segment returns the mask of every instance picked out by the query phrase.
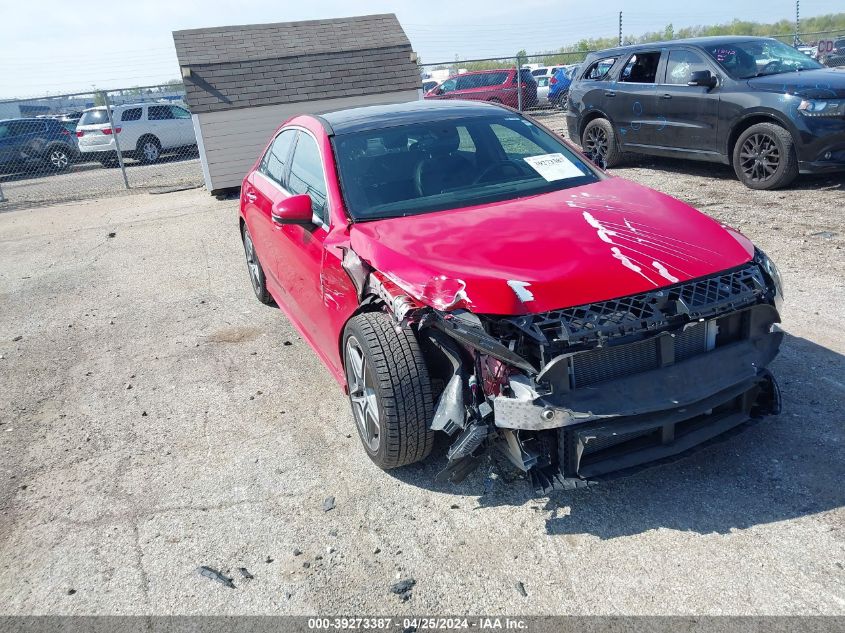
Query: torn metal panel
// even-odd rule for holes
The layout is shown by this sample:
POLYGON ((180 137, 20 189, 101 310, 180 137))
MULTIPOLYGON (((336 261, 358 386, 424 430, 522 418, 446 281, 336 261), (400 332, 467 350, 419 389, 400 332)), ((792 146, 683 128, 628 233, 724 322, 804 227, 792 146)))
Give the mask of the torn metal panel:
POLYGON ((459 374, 455 373, 447 384, 437 403, 435 413, 430 428, 435 431, 440 430, 452 435, 459 429, 464 428, 466 415, 463 396, 463 381, 459 374))

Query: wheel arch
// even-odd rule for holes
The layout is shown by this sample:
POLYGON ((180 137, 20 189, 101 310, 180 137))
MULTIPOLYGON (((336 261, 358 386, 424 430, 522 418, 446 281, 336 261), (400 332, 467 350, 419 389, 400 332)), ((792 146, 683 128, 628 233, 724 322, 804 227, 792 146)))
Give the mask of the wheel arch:
POLYGON ((777 113, 770 111, 755 111, 745 115, 733 125, 730 133, 727 138, 726 154, 731 164, 733 163, 733 154, 736 143, 742 133, 754 125, 762 123, 771 123, 784 128, 792 135, 794 142, 796 139, 796 134, 794 128, 790 123, 777 113))
POLYGON ((578 133, 578 141, 579 145, 582 144, 582 137, 587 126, 594 120, 602 118, 607 120, 615 132, 617 132, 616 127, 611 118, 601 110, 595 109, 582 116, 579 126, 578 133))

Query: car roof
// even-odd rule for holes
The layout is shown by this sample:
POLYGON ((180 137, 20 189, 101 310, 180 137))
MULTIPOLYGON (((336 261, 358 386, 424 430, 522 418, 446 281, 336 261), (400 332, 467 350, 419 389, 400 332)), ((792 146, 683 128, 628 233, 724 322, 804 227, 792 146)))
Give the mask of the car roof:
POLYGON ((448 101, 444 100, 420 100, 403 103, 356 107, 326 113, 317 118, 327 124, 331 133, 340 134, 391 127, 400 125, 468 117, 511 113, 508 109, 492 103, 463 100, 448 101))
POLYGON ((38 118, 36 117, 23 117, 21 118, 0 119, 0 124, 4 124, 17 121, 22 122, 41 122, 54 121, 58 123, 55 118, 49 117, 38 118))
POLYGON ((632 51, 688 45, 701 47, 759 40, 760 41, 768 41, 774 39, 767 37, 735 35, 723 35, 721 36, 711 36, 652 42, 628 45, 601 50, 590 54, 591 58, 599 55, 605 56, 617 53, 634 52, 632 51))

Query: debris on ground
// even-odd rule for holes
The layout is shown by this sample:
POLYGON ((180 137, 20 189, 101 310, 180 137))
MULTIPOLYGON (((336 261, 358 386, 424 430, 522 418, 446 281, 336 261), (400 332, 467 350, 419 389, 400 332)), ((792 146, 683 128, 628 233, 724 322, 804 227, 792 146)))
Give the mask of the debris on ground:
POLYGON ((335 508, 335 496, 331 496, 327 497, 323 503, 322 507, 325 512, 327 512, 335 508))
POLYGON ((18 335, 12 339, 13 342, 17 342, 21 340, 22 340, 23 336, 22 335, 18 335))
POLYGON ((110 232, 107 234, 107 238, 112 238, 116 237, 116 232, 110 232))
POLYGON ((305 561, 304 563, 303 561, 302 567, 306 569, 310 568, 311 565, 309 561, 305 561))
POLYGON ((411 596, 411 591, 417 582, 412 578, 405 578, 391 585, 390 590, 393 593, 401 597, 403 601, 409 600, 411 596))
POLYGON ((235 589, 236 587, 232 578, 226 576, 218 570, 205 566, 201 566, 197 568, 197 572, 202 576, 220 583, 229 588, 235 589))
POLYGON ((518 581, 515 585, 515 586, 517 590, 523 597, 527 597, 528 595, 524 585, 521 581, 518 581))
POLYGON ((254 575, 249 572, 246 567, 239 567, 238 569, 244 579, 250 580, 254 579, 254 575))
POLYGON ((269 556, 267 556, 265 560, 265 563, 269 563, 267 564, 274 562, 274 559, 269 556))
POLYGON ((298 548, 294 548, 292 554, 293 552, 293 556, 299 556, 304 552, 298 548))

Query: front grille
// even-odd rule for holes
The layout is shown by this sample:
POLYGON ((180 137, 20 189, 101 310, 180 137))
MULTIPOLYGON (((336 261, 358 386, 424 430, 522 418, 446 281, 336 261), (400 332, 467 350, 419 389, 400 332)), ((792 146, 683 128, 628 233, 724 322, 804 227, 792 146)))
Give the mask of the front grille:
MULTIPOLYGON (((657 336, 647 340, 611 347, 601 348, 577 354, 572 357, 572 386, 576 388, 595 384, 650 370, 660 368, 660 343, 657 336)), ((675 363, 707 351, 707 327, 705 323, 696 323, 677 333, 672 336, 675 363)))
POLYGON ((642 294, 511 319, 511 324, 543 345, 553 342, 563 342, 570 345, 620 337, 664 327, 680 317, 690 320, 710 317, 728 310, 735 310, 757 302, 766 293, 766 284, 758 264, 750 263, 740 268, 642 294))

